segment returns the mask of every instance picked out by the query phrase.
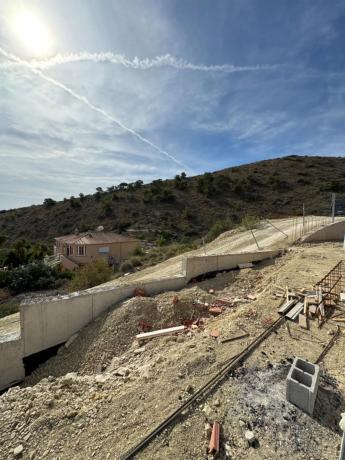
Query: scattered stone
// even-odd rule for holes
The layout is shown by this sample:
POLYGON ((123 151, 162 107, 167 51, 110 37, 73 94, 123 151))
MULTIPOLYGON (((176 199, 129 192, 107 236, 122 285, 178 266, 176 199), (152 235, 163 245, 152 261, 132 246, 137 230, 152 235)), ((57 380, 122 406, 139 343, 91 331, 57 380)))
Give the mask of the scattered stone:
POLYGON ((114 374, 120 376, 125 377, 129 375, 129 373, 130 373, 128 368, 126 367, 120 367, 114 371, 114 374))
POLYGON ((246 430, 245 433, 245 438, 247 441, 250 447, 251 446, 255 443, 255 436, 253 432, 249 430, 246 430))
POLYGON ((108 374, 99 374, 95 376, 95 382, 101 384, 105 383, 110 377, 108 374))
POLYGON ((24 449, 23 445, 20 445, 16 447, 13 451, 14 458, 15 457, 17 457, 21 455, 24 449))
POLYGON ((146 350, 146 347, 144 346, 139 348, 138 348, 134 350, 134 354, 137 355, 141 354, 142 353, 146 350))

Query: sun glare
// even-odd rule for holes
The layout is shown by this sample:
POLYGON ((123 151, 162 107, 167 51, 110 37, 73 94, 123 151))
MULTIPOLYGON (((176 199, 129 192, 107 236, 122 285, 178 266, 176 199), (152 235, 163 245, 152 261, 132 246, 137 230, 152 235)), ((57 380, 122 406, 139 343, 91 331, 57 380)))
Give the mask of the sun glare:
POLYGON ((36 56, 43 56, 49 53, 52 45, 52 39, 49 31, 39 16, 27 10, 20 10, 14 14, 12 22, 12 29, 14 34, 27 49, 32 54, 36 56))

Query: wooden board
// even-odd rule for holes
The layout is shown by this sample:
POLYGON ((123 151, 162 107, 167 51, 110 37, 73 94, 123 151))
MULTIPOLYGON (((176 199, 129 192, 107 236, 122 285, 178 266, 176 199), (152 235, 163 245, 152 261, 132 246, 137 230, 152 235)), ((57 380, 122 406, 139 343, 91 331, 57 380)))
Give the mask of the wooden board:
POLYGON ((300 326, 305 329, 308 329, 308 322, 307 317, 303 314, 299 314, 298 319, 299 326, 300 326))
POLYGON ((187 328, 184 326, 178 326, 176 327, 175 327, 164 329, 143 333, 136 335, 136 339, 140 341, 166 335, 174 334, 177 333, 182 332, 187 328))

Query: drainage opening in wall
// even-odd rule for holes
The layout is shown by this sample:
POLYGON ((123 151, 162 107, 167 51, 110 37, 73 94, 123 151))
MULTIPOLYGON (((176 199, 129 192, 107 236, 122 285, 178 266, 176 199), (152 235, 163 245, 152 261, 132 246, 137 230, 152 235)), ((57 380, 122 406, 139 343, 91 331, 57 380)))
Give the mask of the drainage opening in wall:
POLYGON ((23 360, 25 371, 25 375, 27 376, 29 375, 42 364, 52 357, 56 355, 58 351, 59 347, 63 344, 60 344, 41 351, 31 355, 23 358, 23 360))

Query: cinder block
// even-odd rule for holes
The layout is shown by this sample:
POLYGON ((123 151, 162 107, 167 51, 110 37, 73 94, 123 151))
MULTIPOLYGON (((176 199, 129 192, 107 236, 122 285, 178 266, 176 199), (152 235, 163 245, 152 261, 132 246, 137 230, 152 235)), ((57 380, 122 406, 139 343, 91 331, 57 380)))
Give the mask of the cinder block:
POLYGON ((342 438, 341 447, 340 449, 339 460, 345 460, 345 433, 344 431, 342 438))
POLYGON ((293 362, 287 377, 286 396, 288 401, 295 405, 305 412, 311 415, 313 414, 314 406, 317 394, 319 381, 319 366, 311 363, 301 358, 296 357, 293 362))

